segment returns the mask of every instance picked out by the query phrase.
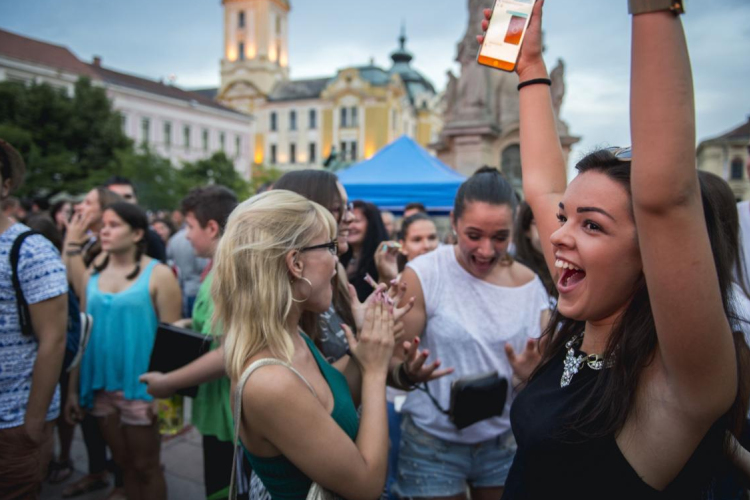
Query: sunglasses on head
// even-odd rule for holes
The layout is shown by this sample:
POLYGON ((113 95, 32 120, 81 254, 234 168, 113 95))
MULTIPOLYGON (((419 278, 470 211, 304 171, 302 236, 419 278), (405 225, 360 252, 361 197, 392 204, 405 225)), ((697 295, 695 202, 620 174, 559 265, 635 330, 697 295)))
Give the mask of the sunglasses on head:
POLYGON ((616 158, 621 161, 632 161, 632 151, 631 147, 609 147, 604 149, 611 153, 616 158))

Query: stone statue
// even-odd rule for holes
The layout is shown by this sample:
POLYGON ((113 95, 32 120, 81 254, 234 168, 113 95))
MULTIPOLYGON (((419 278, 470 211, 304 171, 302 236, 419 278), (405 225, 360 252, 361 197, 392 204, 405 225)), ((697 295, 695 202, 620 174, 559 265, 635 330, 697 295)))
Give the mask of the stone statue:
POLYGON ((458 80, 451 70, 447 71, 448 82, 444 97, 444 112, 446 117, 450 117, 457 103, 458 95, 458 80))
POLYGON ((481 30, 481 21, 483 17, 483 9, 491 7, 492 0, 468 0, 469 16, 469 22, 465 36, 458 46, 457 56, 456 60, 461 64, 461 74, 458 80, 457 104, 454 109, 453 116, 462 120, 484 120, 491 116, 491 111, 488 107, 491 103, 490 91, 492 86, 490 74, 491 70, 480 65, 476 61, 477 54, 479 46, 476 40, 476 36, 481 30))
POLYGON ((551 85, 551 95, 555 116, 559 118, 561 108, 565 94, 565 80, 564 82, 565 68, 564 61, 559 58, 556 65, 550 73, 551 85))

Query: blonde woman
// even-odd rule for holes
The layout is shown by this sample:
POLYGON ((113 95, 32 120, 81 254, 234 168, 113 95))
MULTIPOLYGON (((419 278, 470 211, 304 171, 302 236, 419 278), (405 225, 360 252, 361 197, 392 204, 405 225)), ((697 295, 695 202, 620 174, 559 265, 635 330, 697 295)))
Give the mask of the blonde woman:
POLYGON ((353 500, 377 498, 382 491, 386 473, 388 444, 385 385, 394 345, 392 311, 382 298, 371 303, 367 310, 365 324, 356 341, 349 328, 345 328, 355 363, 345 363, 341 371, 329 365, 310 339, 298 326, 303 312, 322 313, 329 309, 332 297, 332 281, 337 269, 337 225, 330 212, 321 206, 289 191, 275 190, 254 197, 240 205, 231 215, 216 253, 213 289, 216 321, 221 323, 225 331, 226 368, 234 388, 245 369, 255 361, 271 358, 288 363, 288 367, 275 365, 264 366, 253 373, 242 390, 240 436, 247 458, 273 498, 305 498, 313 481, 343 497, 353 500), (360 403, 362 407, 360 422, 356 408, 360 403))

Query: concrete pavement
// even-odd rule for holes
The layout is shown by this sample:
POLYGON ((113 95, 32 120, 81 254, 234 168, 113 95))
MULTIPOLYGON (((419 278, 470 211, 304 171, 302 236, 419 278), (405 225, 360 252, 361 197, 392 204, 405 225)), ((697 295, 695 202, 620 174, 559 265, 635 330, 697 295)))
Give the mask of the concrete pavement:
MULTIPOLYGON (((161 461, 164 467, 167 483, 169 500, 199 500, 204 498, 202 443, 200 434, 192 426, 189 431, 185 433, 162 442, 161 461)), ((74 475, 64 483, 57 485, 50 485, 46 483, 43 488, 41 498, 45 500, 60 499, 64 488, 86 474, 88 465, 86 450, 84 445, 80 426, 77 426, 75 434, 71 454, 75 469, 74 475)), ((111 488, 94 492, 73 498, 80 500, 104 500, 111 488)))

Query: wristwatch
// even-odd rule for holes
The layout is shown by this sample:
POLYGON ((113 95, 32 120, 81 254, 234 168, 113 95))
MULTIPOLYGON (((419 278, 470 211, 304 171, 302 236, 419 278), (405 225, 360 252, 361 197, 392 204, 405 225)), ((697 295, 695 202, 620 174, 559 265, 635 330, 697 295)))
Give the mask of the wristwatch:
POLYGON ((676 15, 682 14, 685 12, 683 2, 683 0, 628 0, 629 12, 632 15, 642 14, 652 12, 669 10, 676 15))

